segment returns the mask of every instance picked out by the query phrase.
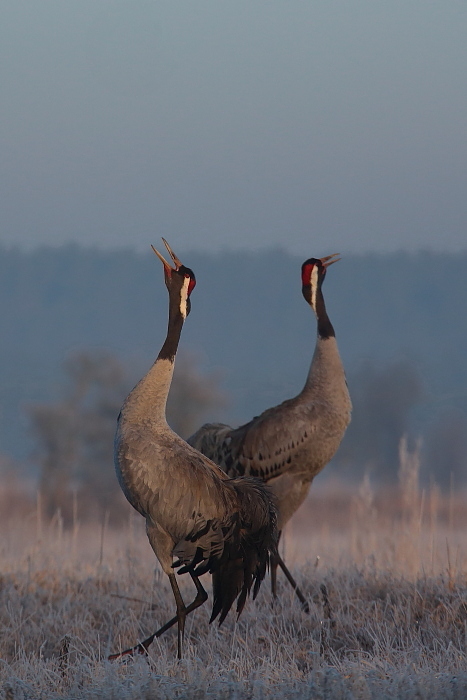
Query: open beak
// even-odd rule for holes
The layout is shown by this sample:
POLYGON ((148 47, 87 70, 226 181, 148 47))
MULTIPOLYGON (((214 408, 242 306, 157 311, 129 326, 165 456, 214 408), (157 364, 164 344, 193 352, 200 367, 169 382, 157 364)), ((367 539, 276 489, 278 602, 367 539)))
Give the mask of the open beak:
POLYGON ((152 250, 158 257, 162 262, 167 273, 171 273, 173 271, 177 271, 182 265, 181 261, 178 258, 173 252, 169 245, 167 241, 162 237, 162 241, 163 241, 168 252, 174 264, 173 268, 158 251, 151 245, 152 250))
POLYGON ((327 256, 320 259, 325 269, 331 265, 336 262, 337 262, 342 258, 338 257, 341 254, 334 254, 327 256))

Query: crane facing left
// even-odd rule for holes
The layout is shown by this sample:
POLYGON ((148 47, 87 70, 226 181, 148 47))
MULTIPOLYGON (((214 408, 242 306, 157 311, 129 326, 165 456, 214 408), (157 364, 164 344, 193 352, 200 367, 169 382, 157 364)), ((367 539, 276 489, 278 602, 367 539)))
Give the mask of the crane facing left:
POLYGON ((198 577, 207 572, 212 573, 213 605, 210 623, 218 617, 221 624, 235 601, 239 616, 252 587, 255 598, 277 545, 277 512, 273 493, 260 480, 247 477, 229 478, 216 464, 189 445, 170 428, 166 420, 166 403, 173 375, 175 358, 183 325, 191 309, 190 296, 197 282, 193 271, 181 263, 166 241, 162 238, 173 264, 169 264, 157 250, 153 249, 163 264, 165 282, 169 295, 169 315, 167 335, 156 361, 127 397, 119 414, 114 453, 116 472, 122 489, 130 504, 145 518, 147 536, 154 552, 170 582, 176 605, 176 615, 152 635, 134 647, 109 656, 113 659, 138 652, 145 653, 154 639, 177 623, 178 629, 177 656, 181 658, 186 616, 205 602, 209 598, 198 577), (189 573, 196 588, 196 598, 186 607, 179 589, 173 568, 178 568, 178 574, 189 573))

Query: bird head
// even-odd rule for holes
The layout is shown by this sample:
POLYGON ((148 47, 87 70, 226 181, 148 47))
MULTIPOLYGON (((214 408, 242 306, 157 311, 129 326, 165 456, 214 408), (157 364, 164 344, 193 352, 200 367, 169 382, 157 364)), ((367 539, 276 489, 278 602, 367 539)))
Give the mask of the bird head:
POLYGON ((304 262, 301 269, 302 285, 302 293, 305 299, 312 307, 316 314, 316 304, 317 296, 326 275, 327 268, 332 264, 340 260, 337 254, 333 254, 320 259, 316 258, 310 258, 304 262))
POLYGON ((176 297, 178 302, 181 315, 186 318, 190 312, 191 306, 190 295, 196 284, 196 279, 193 271, 189 268, 183 265, 177 256, 173 252, 166 240, 161 238, 173 262, 173 266, 167 262, 161 254, 152 246, 153 251, 163 263, 165 282, 171 299, 176 297))

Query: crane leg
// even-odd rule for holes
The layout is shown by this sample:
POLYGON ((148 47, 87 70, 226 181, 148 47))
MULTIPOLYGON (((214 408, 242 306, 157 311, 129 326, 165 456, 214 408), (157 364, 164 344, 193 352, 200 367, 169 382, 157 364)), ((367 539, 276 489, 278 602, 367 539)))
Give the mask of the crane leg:
POLYGON ((281 537, 282 531, 279 531, 277 537, 276 554, 271 553, 270 558, 270 564, 271 586, 271 590, 273 598, 277 598, 277 571, 279 554, 278 552, 279 542, 281 537))
POLYGON ((186 607, 180 592, 176 579, 175 574, 169 574, 169 578, 176 603, 178 628, 178 636, 177 657, 180 661, 182 657, 182 642, 184 637, 184 633, 186 616, 186 607))
POLYGON ((309 613, 310 611, 309 605, 306 599, 298 586, 298 585, 282 559, 278 553, 277 558, 276 570, 278 565, 279 565, 295 592, 302 605, 304 612, 309 613))
MULTIPOLYGON (((311 612, 308 603, 282 558, 277 550, 275 554, 271 556, 270 562, 271 588, 273 598, 277 598, 277 568, 279 565, 296 594, 302 605, 303 610, 307 613, 311 612)), ((279 532, 278 539, 278 544, 280 537, 282 532, 279 532)))
POLYGON ((270 558, 270 566, 271 586, 271 590, 273 598, 276 599, 277 597, 277 572, 278 562, 276 558, 271 555, 270 558))
MULTIPOLYGON (((199 579, 195 574, 189 572, 196 587, 197 593, 195 598, 192 603, 185 607, 179 591, 178 592, 184 608, 182 628, 180 631, 180 621, 178 603, 177 606, 177 615, 172 618, 154 633, 142 642, 137 645, 122 652, 110 655, 107 660, 115 660, 121 657, 135 655, 136 653, 143 654, 147 653, 149 646, 153 643, 154 639, 159 638, 165 632, 177 623, 179 624, 178 651, 178 658, 181 658, 181 639, 183 636, 184 624, 186 616, 202 605, 208 598, 208 596, 199 579)), ((169 577, 173 591, 174 589, 171 576, 175 581, 175 585, 178 591, 178 585, 175 579, 175 574, 170 574, 169 577)), ((174 590, 174 595, 177 603, 177 598, 174 590)))

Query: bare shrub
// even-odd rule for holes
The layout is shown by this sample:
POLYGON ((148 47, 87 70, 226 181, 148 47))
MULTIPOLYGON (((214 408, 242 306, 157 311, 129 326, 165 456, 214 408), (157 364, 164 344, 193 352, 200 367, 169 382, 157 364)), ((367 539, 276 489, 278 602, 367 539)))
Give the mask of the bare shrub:
POLYGON ((442 413, 433 423, 427 433, 424 457, 428 473, 446 492, 455 484, 456 488, 463 486, 467 483, 467 413, 458 408, 451 408, 442 413))
MULTIPOLYGON (((40 474, 39 484, 43 513, 46 518, 52 518, 59 512, 66 525, 71 525, 76 516, 74 512, 78 504, 80 518, 101 518, 108 512, 114 521, 127 511, 123 506, 124 499, 114 473, 113 460, 113 444, 117 417, 124 399, 131 387, 127 374, 121 363, 108 352, 87 351, 72 355, 65 363, 63 397, 53 404, 38 404, 27 407, 35 446, 35 459, 38 463, 40 474)), ((223 397, 218 387, 219 377, 213 374, 202 374, 194 357, 182 354, 178 361, 169 400, 168 417, 174 429, 186 437, 201 422, 207 410, 222 405, 223 397)))
POLYGON ((210 373, 202 372, 199 366, 199 362, 195 355, 182 351, 177 358, 173 380, 167 404, 167 421, 174 431, 185 439, 189 437, 200 425, 204 420, 207 413, 217 411, 226 404, 226 399, 219 387, 220 377, 218 373, 214 372, 210 373))
POLYGON ((410 421, 411 413, 423 397, 423 384, 418 370, 415 364, 407 360, 401 360, 379 367, 368 361, 348 378, 353 405, 352 420, 335 461, 348 465, 348 470, 354 473, 370 471, 379 481, 396 484, 399 443, 404 435, 410 435, 410 421))

